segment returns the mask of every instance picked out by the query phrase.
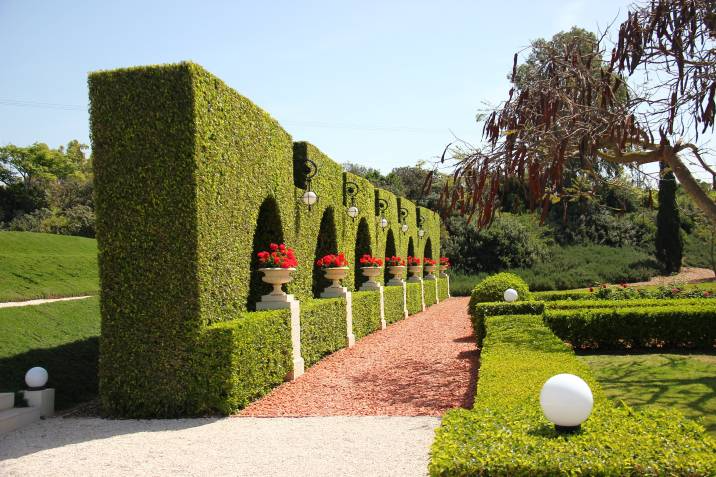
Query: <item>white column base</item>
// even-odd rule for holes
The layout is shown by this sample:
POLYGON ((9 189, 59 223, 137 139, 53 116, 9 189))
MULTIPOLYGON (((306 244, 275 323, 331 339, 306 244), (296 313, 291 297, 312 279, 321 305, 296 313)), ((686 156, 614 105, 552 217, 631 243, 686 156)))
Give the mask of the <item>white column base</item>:
POLYGON ((389 286, 400 286, 404 285, 405 282, 401 279, 403 278, 391 278, 387 283, 386 285, 389 286))
POLYGON ((346 328, 348 348, 355 346, 356 338, 353 329, 352 299, 352 294, 350 291, 346 291, 345 297, 346 303, 346 328))
POLYGON ((405 282, 402 282, 403 292, 403 304, 404 318, 408 318, 409 314, 407 306, 407 286, 405 282))
POLYGON ((272 297, 272 295, 266 295, 262 297, 262 301, 256 304, 257 310, 263 310, 290 309, 291 319, 292 360, 293 364, 293 369, 286 375, 286 380, 294 380, 304 374, 305 368, 305 362, 301 355, 300 326, 300 302, 291 295, 286 294, 281 297, 274 295, 273 296, 280 299, 272 299, 264 300, 268 297, 272 297))
POLYGON ((426 310, 425 296, 424 289, 424 282, 421 278, 420 280, 421 302, 421 306, 423 312, 424 311, 426 310))
POLYGON ((24 397, 27 401, 30 407, 39 408, 41 417, 48 417, 54 415, 55 389, 53 388, 47 388, 39 390, 28 390, 22 391, 24 397))

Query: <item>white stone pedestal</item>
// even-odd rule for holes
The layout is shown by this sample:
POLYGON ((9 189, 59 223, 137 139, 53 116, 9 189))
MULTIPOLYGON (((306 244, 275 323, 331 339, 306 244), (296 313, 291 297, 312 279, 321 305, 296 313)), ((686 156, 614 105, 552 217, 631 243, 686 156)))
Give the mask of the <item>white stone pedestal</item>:
POLYGON ((405 282, 402 282, 403 294, 403 306, 404 318, 406 318, 409 316, 409 312, 407 306, 407 286, 405 282))
POLYGON ((372 284, 374 283, 366 282, 360 287, 359 291, 375 291, 379 292, 380 300, 380 311, 381 329, 386 329, 387 325, 385 318, 385 313, 384 309, 385 307, 384 288, 382 284, 378 283, 372 284))
POLYGON ((386 285, 389 286, 403 286, 405 282, 401 279, 403 278, 397 278, 393 277, 388 281, 386 285))
POLYGON ((262 300, 256 304, 257 310, 263 310, 290 309, 291 319, 291 331, 293 364, 293 369, 287 376, 286 380, 294 380, 301 376, 304 372, 305 365, 304 360, 301 356, 300 325, 300 302, 294 298, 293 295, 286 294, 284 295, 266 295, 262 296, 262 300))
POLYGON ((28 403, 29 406, 40 410, 40 415, 43 417, 48 417, 54 415, 55 389, 53 388, 46 388, 39 390, 28 390, 22 391, 24 397, 28 403))
POLYGON ((321 295, 322 298, 338 298, 343 297, 346 301, 346 334, 348 346, 349 348, 354 346, 356 340, 352 323, 353 319, 352 308, 352 293, 345 287, 334 287, 327 287, 321 295))
POLYGON ((346 287, 337 287, 329 286, 324 289, 320 296, 322 298, 334 298, 345 297, 349 293, 350 293, 346 287))

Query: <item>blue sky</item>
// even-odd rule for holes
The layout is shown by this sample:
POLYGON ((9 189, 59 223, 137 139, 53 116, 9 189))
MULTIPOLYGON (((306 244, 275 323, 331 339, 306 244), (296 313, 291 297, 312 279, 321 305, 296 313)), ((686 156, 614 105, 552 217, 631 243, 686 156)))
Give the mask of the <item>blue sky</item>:
POLYGON ((477 143, 481 133, 473 117, 484 101, 496 102, 506 95, 513 54, 531 41, 577 25, 595 31, 624 16, 630 1, 444 1, 299 1, 250 2, 236 1, 58 1, 0 0, 0 55, 4 69, 0 77, 0 144, 26 145, 39 140, 55 147, 74 138, 89 144, 86 77, 89 71, 145 64, 168 63, 186 60, 196 61, 278 119, 295 140, 308 140, 339 162, 355 162, 388 172, 392 168, 434 158, 453 137, 451 131, 462 139, 477 143))

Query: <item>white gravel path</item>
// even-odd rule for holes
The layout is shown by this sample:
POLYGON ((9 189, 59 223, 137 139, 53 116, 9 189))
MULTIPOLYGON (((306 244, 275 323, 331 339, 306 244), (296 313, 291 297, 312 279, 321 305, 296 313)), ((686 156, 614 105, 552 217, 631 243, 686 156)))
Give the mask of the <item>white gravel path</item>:
POLYGON ((85 296, 79 296, 58 298, 48 299, 38 299, 16 302, 0 302, 0 308, 6 308, 17 307, 30 306, 57 302, 79 300, 85 299, 93 297, 90 295, 85 296))
POLYGON ((427 473, 428 453, 439 418, 433 417, 351 417, 264 418, 232 418, 165 420, 107 420, 92 418, 51 418, 10 433, 0 435, 0 476, 47 476, 70 475, 94 476, 137 475, 165 476, 169 475, 300 476, 421 476, 427 473))

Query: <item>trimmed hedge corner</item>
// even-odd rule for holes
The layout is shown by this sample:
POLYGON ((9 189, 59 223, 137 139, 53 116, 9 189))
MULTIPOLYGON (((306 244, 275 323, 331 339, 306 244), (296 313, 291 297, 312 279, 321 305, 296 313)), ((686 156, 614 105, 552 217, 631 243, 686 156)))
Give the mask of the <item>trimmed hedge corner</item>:
POLYGON ((412 315, 422 311, 422 306, 421 285, 418 283, 406 283, 407 290, 406 295, 406 299, 408 314, 412 315))
POLYGON ((653 410, 637 412, 627 407, 616 407, 604 397, 588 366, 580 361, 544 324, 539 315, 507 315, 485 317, 487 333, 482 353, 479 384, 473 410, 453 410, 444 415, 431 450, 430 475, 435 476, 499 475, 521 476, 580 475, 676 475, 709 476, 716 471, 716 444, 708 438, 701 426, 684 418, 678 412, 653 410), (539 393, 542 385, 549 377, 562 372, 577 374, 589 383, 595 397, 594 411, 578 433, 571 435, 559 435, 544 417, 539 406, 539 393))
POLYGON ((354 334, 357 340, 375 331, 379 330, 381 326, 380 315, 380 297, 378 292, 372 291, 365 291, 363 292, 354 292, 352 297, 353 329, 354 334))
POLYGON ((330 299, 322 299, 308 300, 301 303, 301 353, 307 368, 313 365, 325 356, 347 346, 346 313, 346 303, 344 298, 334 298, 330 299))
POLYGON ((403 290, 402 286, 386 286, 384 289, 384 310, 386 323, 391 324, 404 319, 403 290))
POLYGON ((435 281, 431 280, 425 280, 424 283, 424 289, 425 303, 426 307, 434 305, 437 301, 437 293, 435 281))
MULTIPOLYGON (((200 414, 218 411, 227 414, 237 411, 256 399, 264 395, 283 381, 292 368, 290 314, 288 310, 276 310, 241 314, 237 319, 211 325, 204 330, 199 341, 200 345, 195 356, 196 384, 192 388, 194 400, 189 414, 200 414)), ((141 413, 142 407, 131 413, 136 414, 141 413)))

